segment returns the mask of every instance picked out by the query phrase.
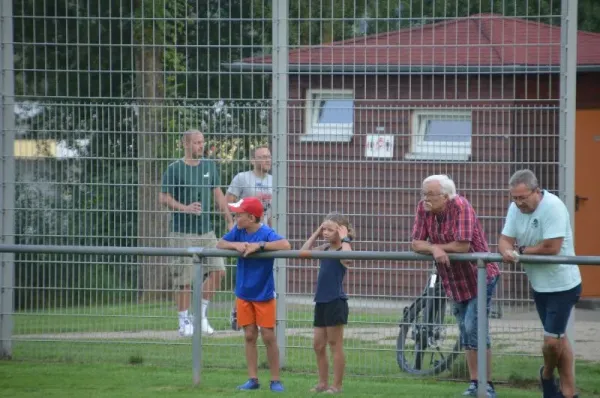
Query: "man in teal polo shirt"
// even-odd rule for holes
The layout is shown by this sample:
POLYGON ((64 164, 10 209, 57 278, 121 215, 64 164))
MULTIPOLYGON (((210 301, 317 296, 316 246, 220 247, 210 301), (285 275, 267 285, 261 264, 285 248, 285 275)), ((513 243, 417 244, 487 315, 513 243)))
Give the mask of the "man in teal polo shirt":
MULTIPOLYGON (((229 231, 233 226, 233 221, 220 185, 220 175, 217 166, 213 160, 203 158, 205 141, 202 132, 195 130, 189 130, 183 136, 184 158, 170 164, 163 175, 160 197, 160 203, 172 210, 169 240, 170 246, 179 248, 196 247, 215 248, 217 240, 211 220, 212 202, 213 197, 226 220, 229 231)), ((175 290, 175 299, 179 314, 179 332, 181 336, 191 336, 193 332, 193 323, 189 311, 191 299, 191 285, 193 277, 193 266, 192 257, 174 257, 170 268, 175 290)), ((206 313, 210 301, 225 275, 225 265, 222 257, 209 258, 205 270, 209 273, 203 285, 201 324, 203 333, 210 334, 215 333, 207 318, 206 313)))

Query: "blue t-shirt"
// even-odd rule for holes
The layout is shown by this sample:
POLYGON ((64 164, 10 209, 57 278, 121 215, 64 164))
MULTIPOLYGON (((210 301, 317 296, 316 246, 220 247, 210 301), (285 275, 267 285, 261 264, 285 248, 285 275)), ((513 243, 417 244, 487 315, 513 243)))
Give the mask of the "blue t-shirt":
MULTIPOLYGON (((273 274, 274 259, 250 258, 239 257, 237 261, 236 286, 235 293, 238 298, 249 301, 268 301, 275 298, 275 286, 273 274)), ((267 225, 261 224, 261 226, 255 233, 249 233, 244 229, 239 229, 236 224, 233 229, 223 236, 223 240, 231 242, 240 242, 257 243, 262 241, 267 242, 271 242, 285 239, 267 225)))
MULTIPOLYGON (((509 208, 502 234, 508 237, 515 238, 519 246, 535 246, 544 240, 556 238, 564 238, 559 255, 564 256, 575 256, 573 238, 568 211, 564 203, 559 198, 548 191, 544 191, 543 198, 533 213, 528 214, 522 213, 513 202, 509 208)), ((537 292, 553 292, 569 290, 575 287, 581 283, 581 275, 577 265, 567 264, 524 264, 523 264, 532 287, 537 292)))

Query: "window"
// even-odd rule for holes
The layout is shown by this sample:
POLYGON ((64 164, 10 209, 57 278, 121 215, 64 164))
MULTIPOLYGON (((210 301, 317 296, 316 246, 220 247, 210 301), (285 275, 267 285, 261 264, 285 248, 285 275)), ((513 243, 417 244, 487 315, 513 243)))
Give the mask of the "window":
POLYGON ((349 142, 353 134, 354 106, 353 92, 349 90, 307 90, 306 119, 306 133, 301 138, 302 141, 335 142, 349 142))
POLYGON ((406 159, 425 160, 438 160, 461 161, 468 160, 471 154, 471 142, 472 132, 471 111, 441 110, 413 111, 412 128, 412 152, 406 155, 406 159))

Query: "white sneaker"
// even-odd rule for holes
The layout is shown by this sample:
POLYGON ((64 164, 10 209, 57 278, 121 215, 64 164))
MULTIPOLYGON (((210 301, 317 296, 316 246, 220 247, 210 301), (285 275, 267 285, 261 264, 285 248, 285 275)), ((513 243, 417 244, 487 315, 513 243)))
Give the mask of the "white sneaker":
POLYGON ((214 332, 214 330, 210 325, 207 318, 202 318, 201 321, 202 334, 212 335, 214 332))
POLYGON ((186 319, 181 326, 180 325, 179 332, 180 336, 185 337, 189 337, 193 336, 193 330, 194 332, 193 324, 188 320, 190 319, 186 319))

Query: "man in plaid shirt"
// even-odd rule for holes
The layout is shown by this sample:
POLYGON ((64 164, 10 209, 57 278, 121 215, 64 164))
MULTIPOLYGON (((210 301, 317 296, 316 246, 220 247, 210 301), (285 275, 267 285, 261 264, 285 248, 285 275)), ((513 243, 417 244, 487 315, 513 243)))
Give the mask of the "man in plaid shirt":
MULTIPOLYGON (((412 248, 415 252, 432 255, 435 259, 436 267, 446 293, 454 302, 454 312, 460 331, 461 343, 465 348, 471 383, 463 395, 477 396, 477 266, 477 262, 450 262, 447 253, 462 253, 489 252, 488 245, 480 223, 474 210, 468 200, 457 194, 454 182, 447 175, 431 175, 424 180, 422 186, 422 198, 418 204, 412 234, 412 248)), ((497 264, 490 262, 487 266, 487 309, 489 317, 491 300, 500 272, 497 264)), ((491 379, 491 357, 489 329, 488 327, 487 345, 488 373, 487 381, 491 379)), ((487 397, 496 397, 493 383, 489 381, 487 387, 487 397)))

